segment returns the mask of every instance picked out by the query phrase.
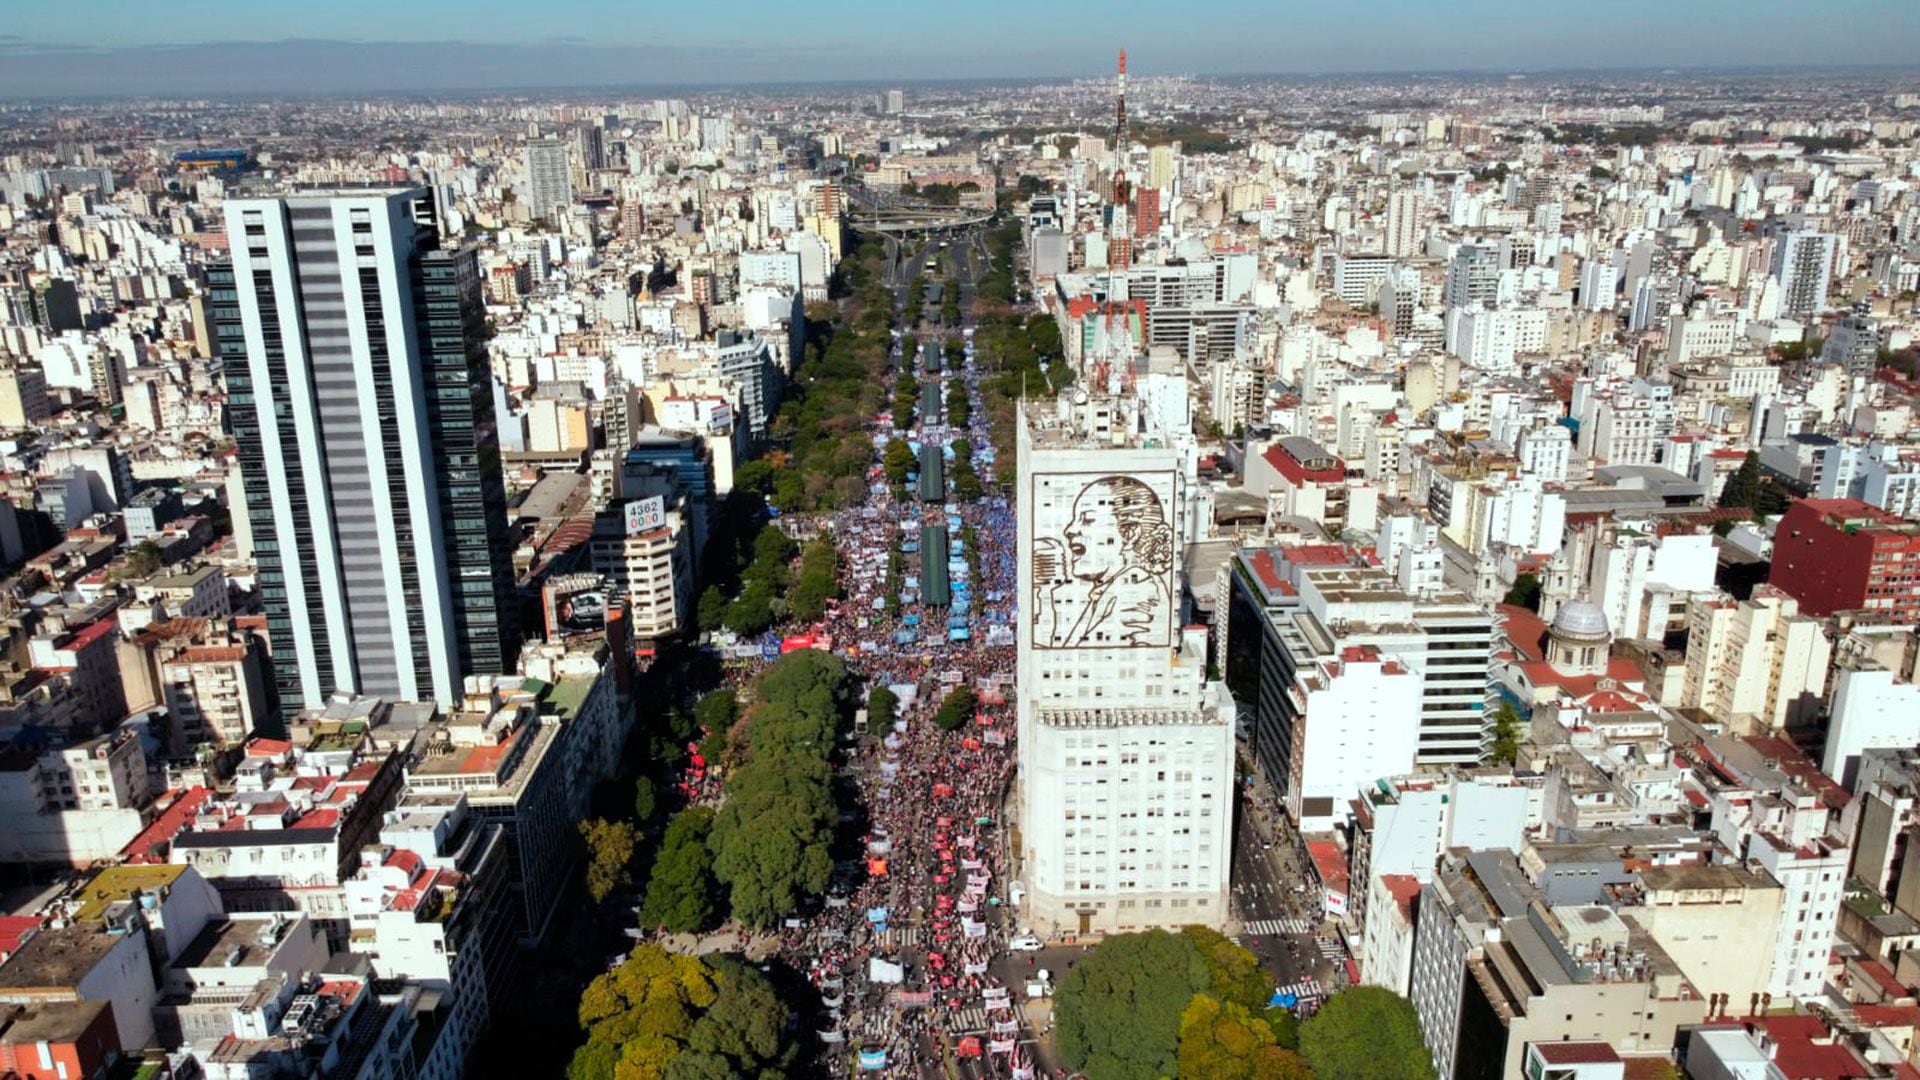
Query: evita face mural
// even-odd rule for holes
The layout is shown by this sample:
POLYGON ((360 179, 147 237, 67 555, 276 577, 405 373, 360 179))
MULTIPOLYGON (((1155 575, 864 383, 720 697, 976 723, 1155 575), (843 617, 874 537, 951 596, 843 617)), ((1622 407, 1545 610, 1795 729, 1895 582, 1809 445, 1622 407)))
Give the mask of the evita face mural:
POLYGON ((1031 617, 1033 647, 1056 649, 1147 647, 1168 647, 1172 641, 1174 533, 1173 521, 1174 473, 1133 474, 1037 474, 1032 477, 1031 617))

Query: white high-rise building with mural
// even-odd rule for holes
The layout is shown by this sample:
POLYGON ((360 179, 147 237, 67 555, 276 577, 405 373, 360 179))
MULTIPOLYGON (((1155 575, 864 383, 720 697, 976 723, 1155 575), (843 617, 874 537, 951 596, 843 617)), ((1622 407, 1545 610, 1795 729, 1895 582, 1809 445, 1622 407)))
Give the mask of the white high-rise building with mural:
POLYGON ((1227 920, 1234 763, 1234 709, 1223 684, 1207 681, 1207 631, 1182 623, 1182 522, 1187 480, 1180 450, 1148 426, 1134 397, 1072 391, 1055 401, 1026 404, 1018 428, 1018 713, 1019 733, 1018 822, 1027 919, 1036 930, 1086 933, 1196 923, 1217 925, 1227 920))

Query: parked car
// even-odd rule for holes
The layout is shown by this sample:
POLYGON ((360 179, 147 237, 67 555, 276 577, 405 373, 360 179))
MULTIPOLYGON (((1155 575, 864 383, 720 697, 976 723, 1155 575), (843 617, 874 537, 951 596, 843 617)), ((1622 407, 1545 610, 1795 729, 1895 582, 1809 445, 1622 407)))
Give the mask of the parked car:
POLYGON ((1043 944, 1037 936, 1030 934, 1023 934, 1015 937, 1009 941, 1009 949, 1015 952, 1032 952, 1039 951, 1043 948, 1043 944))

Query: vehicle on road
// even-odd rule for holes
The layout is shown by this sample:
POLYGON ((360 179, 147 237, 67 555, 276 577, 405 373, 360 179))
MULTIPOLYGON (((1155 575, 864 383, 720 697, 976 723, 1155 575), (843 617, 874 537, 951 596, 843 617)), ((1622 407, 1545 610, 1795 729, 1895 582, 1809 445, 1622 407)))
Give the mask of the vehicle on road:
POLYGON ((1030 934, 1015 936, 1009 943, 1009 949, 1016 952, 1030 952, 1039 951, 1043 948, 1043 944, 1037 936, 1030 934))

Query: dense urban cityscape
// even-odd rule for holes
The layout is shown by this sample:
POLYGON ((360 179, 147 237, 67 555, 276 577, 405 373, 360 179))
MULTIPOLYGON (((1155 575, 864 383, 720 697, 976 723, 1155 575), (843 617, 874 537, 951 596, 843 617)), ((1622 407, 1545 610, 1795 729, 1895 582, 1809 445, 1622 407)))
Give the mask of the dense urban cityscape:
POLYGON ((799 1077, 1278 1080, 1920 1080, 1920 69, 1645 71, 1278 77, 1140 74, 1119 42, 1099 78, 331 95, 11 96, 0 108, 0 1076, 31 1080, 709 1080, 799 1077))

